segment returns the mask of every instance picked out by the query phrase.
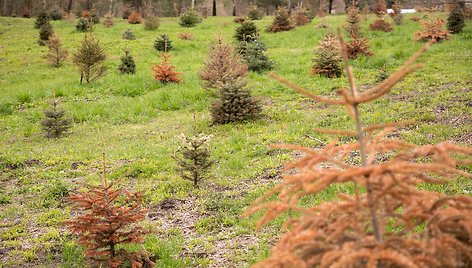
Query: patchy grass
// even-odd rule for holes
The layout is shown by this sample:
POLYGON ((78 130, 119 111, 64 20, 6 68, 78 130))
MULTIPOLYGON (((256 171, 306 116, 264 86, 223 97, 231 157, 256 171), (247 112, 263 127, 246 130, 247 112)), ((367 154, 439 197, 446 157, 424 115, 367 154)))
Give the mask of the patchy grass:
MULTIPOLYGON (((264 105, 263 119, 247 123, 211 126, 208 108, 215 94, 201 87, 197 73, 202 69, 209 44, 215 40, 218 32, 231 41, 236 25, 231 18, 209 18, 194 28, 182 29, 175 18, 162 18, 160 29, 146 32, 141 25, 129 25, 122 20, 110 29, 98 25, 94 33, 104 46, 108 55, 107 64, 110 68, 106 77, 88 85, 79 85, 79 76, 70 59, 59 69, 50 68, 43 58, 47 48, 37 46, 37 30, 33 29, 34 19, 0 18, 0 83, 2 90, 0 100, 0 231, 0 267, 32 266, 47 267, 85 267, 87 263, 81 247, 63 230, 62 221, 70 217, 68 206, 63 199, 71 191, 81 189, 84 183, 98 183, 104 154, 109 176, 122 186, 146 192, 145 205, 149 212, 144 226, 154 233, 148 236, 143 246, 155 257, 159 267, 246 267, 267 256, 283 219, 278 219, 261 232, 253 230, 258 215, 243 219, 238 217, 252 201, 280 181, 279 167, 286 161, 296 156, 290 152, 268 149, 267 144, 284 142, 319 147, 333 138, 313 132, 313 127, 348 129, 354 125, 340 108, 315 103, 267 78, 264 74, 251 73, 249 86, 264 105), (191 183, 179 178, 171 156, 177 148, 177 134, 192 132, 192 112, 196 114, 198 130, 215 136, 212 142, 213 156, 217 161, 210 178, 198 189, 193 189, 191 183), (39 124, 48 99, 55 95, 61 97, 63 105, 75 122, 70 135, 52 141, 44 138, 39 124), (160 61, 159 54, 153 47, 154 40, 161 33, 169 34, 174 46, 172 61, 183 74, 183 83, 162 85, 153 80, 151 67, 160 61), (133 75, 120 75, 117 69, 121 55, 129 47, 137 65, 137 73, 133 75), (135 32, 137 39, 132 41, 121 39, 121 35, 128 27, 135 32), (176 35, 184 31, 192 33, 194 40, 179 40, 176 35)), ((390 95, 362 108, 367 124, 414 119, 415 124, 397 133, 408 141, 422 144, 451 140, 459 144, 470 145, 472 140, 472 41, 472 24, 468 23, 463 33, 453 36, 451 40, 437 44, 419 60, 425 67, 404 79, 390 95)), ((312 23, 288 32, 273 34, 261 31, 262 41, 267 45, 269 57, 276 62, 275 72, 319 94, 334 96, 334 88, 347 85, 346 77, 331 79, 310 75, 312 51, 327 30, 314 28, 320 22, 316 18, 312 23)), ((362 23, 363 36, 370 38, 374 57, 352 60, 358 83, 366 87, 375 83, 381 66, 392 72, 423 44, 412 40, 413 33, 421 28, 419 23, 411 21, 406 17, 405 24, 388 33, 368 31, 368 26, 374 18, 362 23)), ((53 21, 54 28, 72 55, 84 34, 75 32, 74 21, 53 21)), ((450 185, 433 187, 439 191, 454 194, 472 191, 472 184, 466 180, 459 180, 450 185)), ((350 192, 350 187, 332 187, 323 193, 302 200, 308 204, 335 198, 338 192, 350 192)), ((345 16, 330 16, 327 21, 334 27, 342 26, 345 16)), ((259 29, 263 29, 272 22, 270 17, 256 22, 259 29)))

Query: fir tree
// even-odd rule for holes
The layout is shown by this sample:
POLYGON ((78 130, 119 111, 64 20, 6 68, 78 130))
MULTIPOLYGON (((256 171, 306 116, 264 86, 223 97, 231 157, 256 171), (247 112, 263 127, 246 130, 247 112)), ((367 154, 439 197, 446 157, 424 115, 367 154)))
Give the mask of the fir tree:
POLYGON ((348 9, 348 13, 346 21, 347 23, 345 26, 346 31, 348 32, 350 36, 354 38, 356 37, 360 37, 360 22, 361 20, 359 14, 359 10, 356 5, 352 4, 348 9))
POLYGON ((50 62, 51 66, 57 68, 61 66, 62 64, 66 59, 68 55, 68 54, 67 50, 62 47, 62 44, 59 38, 56 34, 53 34, 49 39, 47 43, 48 50, 48 54, 45 55, 46 59, 50 62))
POLYGON ((210 158, 211 154, 209 146, 209 143, 212 137, 211 135, 206 135, 202 133, 198 133, 195 127, 193 136, 188 137, 183 134, 180 135, 180 144, 176 154, 172 157, 176 160, 178 166, 177 170, 180 174, 182 178, 193 182, 194 188, 197 188, 199 183, 204 179, 214 162, 210 158))
POLYGON ((113 14, 109 13, 108 13, 104 15, 103 25, 108 28, 112 27, 115 24, 113 20, 113 14))
POLYGON ((159 19, 158 17, 153 15, 150 15, 146 17, 144 21, 144 29, 147 30, 155 30, 159 28, 160 22, 159 24, 159 19))
POLYGON ((172 50, 173 48, 172 42, 166 34, 161 34, 161 35, 157 37, 154 44, 154 48, 158 51, 166 52, 172 50))
POLYGON ((332 32, 328 32, 320 43, 315 52, 316 57, 313 59, 314 65, 312 68, 313 73, 325 76, 331 78, 337 77, 341 76, 342 72, 342 68, 341 63, 342 59, 340 53, 339 43, 332 32))
POLYGON ((163 59, 161 63, 159 64, 155 64, 155 65, 152 70, 153 70, 155 80, 156 80, 164 84, 171 82, 175 83, 179 83, 182 79, 178 76, 182 73, 175 71, 175 66, 170 63, 169 61, 170 55, 166 54, 167 53, 162 53, 161 55, 163 59))
POLYGON ((128 28, 124 33, 123 31, 122 37, 123 39, 130 40, 135 40, 136 38, 132 30, 128 28))
POLYGON ((392 12, 392 17, 396 25, 400 25, 404 23, 403 22, 404 17, 402 13, 401 14, 402 6, 401 2, 400 0, 396 0, 394 4, 393 3, 392 8, 393 14, 392 12))
POLYGON ((93 23, 90 17, 81 17, 77 22, 76 27, 76 31, 79 32, 92 32, 93 30, 93 23))
POLYGON ((303 7, 302 5, 297 5, 295 9, 295 12, 292 18, 296 26, 302 26, 310 22, 310 18, 306 15, 306 11, 303 7))
POLYGON ((272 69, 274 64, 267 55, 266 48, 264 44, 257 37, 255 40, 249 41, 243 41, 239 43, 237 50, 242 56, 244 61, 248 66, 248 69, 251 71, 261 72, 272 69))
POLYGON ((254 22, 252 21, 243 21, 236 29, 234 37, 237 41, 248 41, 256 39, 259 33, 257 28, 254 22))
POLYGON ((36 29, 40 29, 41 26, 50 22, 51 18, 49 14, 45 9, 41 10, 35 22, 35 27, 36 29))
POLYGON ((50 102, 50 108, 43 111, 44 117, 41 121, 42 128, 47 138, 58 138, 60 137, 71 128, 72 121, 65 117, 65 110, 58 107, 59 101, 57 98, 53 98, 50 102))
POLYGON ((258 20, 262 19, 263 15, 258 9, 257 6, 258 5, 254 5, 251 9, 248 14, 248 18, 252 20, 258 20))
POLYGON ((77 66, 81 75, 80 83, 82 84, 83 80, 89 83, 102 77, 106 74, 107 69, 104 63, 106 56, 104 50, 101 46, 98 40, 91 35, 90 34, 86 34, 77 52, 74 54, 73 59, 74 62, 77 66))
POLYGON ((257 118, 260 114, 262 110, 260 103, 252 97, 249 90, 245 89, 245 81, 240 81, 224 84, 219 89, 219 99, 212 104, 211 113, 213 123, 218 124, 224 124, 232 122, 236 122, 249 120, 257 118))
POLYGON ((202 18, 199 16, 195 10, 190 9, 180 16, 180 20, 179 24, 180 26, 189 28, 190 27, 194 27, 198 24, 202 22, 202 18))
POLYGON ((242 59, 240 55, 234 53, 233 47, 229 44, 224 42, 220 36, 218 39, 218 43, 210 48, 209 58, 206 63, 204 70, 199 75, 203 81, 205 87, 210 88, 217 88, 223 84, 242 79, 247 75, 248 67, 247 65, 242 63, 242 59))
POLYGON ((448 17, 447 22, 447 29, 453 34, 462 32, 462 31, 465 26, 465 12, 464 14, 465 5, 463 1, 458 0, 454 0, 452 4, 452 9, 448 17))
POLYGON ((154 263, 150 260, 146 251, 129 252, 123 245, 134 243, 143 243, 145 232, 142 227, 135 225, 145 218, 146 212, 142 207, 142 192, 131 193, 124 189, 114 187, 113 183, 108 182, 104 175, 103 182, 99 185, 95 186, 89 185, 87 192, 70 195, 69 200, 71 202, 75 217, 65 222, 68 229, 79 238, 78 243, 86 248, 85 255, 97 263, 95 267, 104 267, 117 268, 127 261, 129 261, 132 267, 153 267, 154 263))
POLYGON ((373 10, 376 15, 380 18, 384 16, 387 12, 387 7, 385 1, 386 0, 376 0, 376 2, 374 4, 373 10))
POLYGON ((274 19, 272 23, 266 30, 268 32, 274 32, 287 31, 291 30, 295 27, 290 19, 290 16, 286 8, 282 7, 279 7, 276 11, 274 19))
POLYGON ((134 74, 136 71, 136 65, 134 60, 132 56, 129 51, 130 50, 126 50, 125 53, 125 55, 121 57, 121 63, 118 68, 122 74, 134 74))
POLYGON ((42 46, 46 45, 49 39, 53 34, 54 33, 52 25, 48 22, 46 23, 41 25, 39 31, 39 37, 38 44, 42 46))

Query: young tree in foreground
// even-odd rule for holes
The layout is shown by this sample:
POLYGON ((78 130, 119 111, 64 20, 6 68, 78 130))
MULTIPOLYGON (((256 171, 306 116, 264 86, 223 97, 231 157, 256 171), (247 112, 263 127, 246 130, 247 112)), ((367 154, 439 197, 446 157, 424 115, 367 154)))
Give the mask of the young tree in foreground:
POLYGON ((193 182, 194 188, 197 188, 199 183, 204 179, 214 162, 210 158, 211 153, 210 150, 209 143, 212 137, 211 135, 206 135, 202 133, 198 133, 195 125, 194 134, 193 136, 188 137, 183 134, 180 135, 180 144, 176 154, 172 157, 176 160, 178 166, 177 169, 181 176, 185 179, 193 182))
POLYGON ((182 73, 175 71, 175 66, 170 63, 169 61, 170 55, 166 54, 167 53, 162 53, 161 55, 163 59, 161 63, 155 65, 152 70, 153 70, 155 80, 156 80, 164 84, 171 82, 175 83, 179 83, 182 79, 178 76, 182 73))
POLYGON ((67 50, 63 48, 62 44, 59 38, 56 34, 53 34, 49 39, 47 43, 48 50, 48 54, 46 54, 45 58, 50 62, 51 66, 57 68, 61 66, 63 62, 67 59, 68 54, 67 50))
POLYGON ((228 43, 224 42, 221 36, 219 36, 217 44, 210 47, 209 58, 206 63, 204 69, 200 72, 199 76, 203 81, 204 86, 207 88, 217 88, 223 84, 242 79, 247 75, 248 70, 248 66, 242 63, 242 59, 240 55, 235 53, 233 47, 228 43))
POLYGON ((104 64, 106 57, 104 50, 100 45, 99 41, 92 36, 93 35, 86 34, 77 52, 73 56, 73 61, 78 67, 81 76, 80 83, 82 84, 83 80, 89 83, 102 77, 106 74, 107 67, 104 64))
POLYGON ((466 159, 472 155, 472 148, 464 148, 445 141, 436 145, 418 146, 395 138, 389 133, 406 122, 388 123, 367 126, 363 124, 360 106, 376 100, 387 93, 408 74, 422 67, 413 63, 430 47, 428 43, 386 80, 362 92, 358 91, 342 40, 343 54, 350 90, 342 88, 338 90, 339 98, 330 98, 319 96, 274 74, 270 76, 315 101, 333 105, 344 106, 356 126, 354 131, 336 130, 318 130, 323 133, 352 137, 356 140, 351 143, 340 143, 337 138, 320 150, 293 145, 273 145, 274 148, 293 149, 303 152, 304 156, 286 165, 284 181, 255 201, 253 206, 245 212, 245 216, 264 210, 265 214, 258 224, 258 228, 291 209, 301 215, 296 218, 291 217, 287 223, 290 227, 273 248, 270 257, 254 267, 431 267, 472 267, 472 229, 470 224, 472 220, 472 197, 468 195, 450 196, 429 190, 423 185, 434 184, 445 184, 458 175, 472 179, 472 175, 457 168, 461 165, 470 165, 472 161, 466 159), (348 183, 355 187, 352 195, 340 193, 339 198, 309 207, 299 204, 299 199, 319 193, 332 185, 348 183), (263 203, 277 192, 279 199, 263 203), (351 158, 359 155, 359 165, 351 158))
POLYGON ((142 192, 130 193, 124 189, 116 188, 104 176, 102 184, 95 186, 90 185, 87 192, 73 194, 68 198, 72 205, 72 209, 79 213, 79 215, 65 222, 67 228, 79 238, 79 244, 85 247, 85 256, 90 258, 99 265, 103 264, 109 267, 114 268, 120 267, 126 261, 130 261, 133 268, 143 267, 143 265, 148 265, 153 266, 154 264, 149 258, 146 251, 130 252, 120 246, 133 243, 140 243, 144 242, 144 230, 135 224, 145 218, 145 210, 141 207, 142 199, 142 192))
POLYGON ((130 53, 129 50, 125 50, 125 55, 121 57, 121 63, 118 68, 122 74, 134 74, 136 71, 136 65, 134 59, 130 53))
POLYGON ((43 111, 45 117, 41 121, 41 125, 46 137, 49 138, 58 138, 60 137, 71 128, 72 121, 65 117, 65 110, 58 107, 59 101, 56 97, 49 101, 50 106, 49 109, 43 111))

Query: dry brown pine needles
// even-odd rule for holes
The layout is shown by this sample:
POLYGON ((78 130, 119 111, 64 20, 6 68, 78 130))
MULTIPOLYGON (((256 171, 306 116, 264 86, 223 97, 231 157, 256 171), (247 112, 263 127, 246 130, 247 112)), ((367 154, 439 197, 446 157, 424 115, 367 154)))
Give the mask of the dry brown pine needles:
POLYGON ((314 100, 331 105, 343 105, 357 126, 353 131, 321 130, 325 133, 356 137, 356 141, 351 143, 340 143, 336 139, 320 150, 316 150, 296 145, 272 145, 273 148, 281 148, 302 151, 306 156, 285 165, 285 171, 292 171, 284 176, 284 181, 255 201, 253 206, 247 210, 244 217, 262 210, 266 212, 258 224, 258 228, 287 211, 298 211, 301 217, 289 219, 286 224, 290 228, 273 248, 270 257, 254 267, 449 267, 472 267, 472 197, 465 195, 450 196, 440 193, 419 189, 417 185, 447 183, 457 176, 472 178, 471 174, 458 169, 460 165, 472 163, 468 158, 472 155, 472 148, 465 148, 446 142, 434 145, 417 146, 388 136, 396 127, 405 123, 391 123, 369 126, 363 126, 359 106, 377 99, 386 94, 406 75, 422 66, 413 64, 415 60, 430 47, 431 43, 427 44, 386 80, 362 93, 358 91, 344 42, 340 37, 341 46, 350 90, 342 89, 338 90, 340 98, 332 99, 318 96, 272 73, 271 77, 314 100), (340 194, 338 199, 310 207, 298 205, 302 197, 319 193, 331 185, 341 183, 353 183, 358 191, 353 195, 340 194), (356 165, 346 159, 352 154, 360 156, 361 165, 356 165), (276 193, 278 200, 265 202, 276 193))

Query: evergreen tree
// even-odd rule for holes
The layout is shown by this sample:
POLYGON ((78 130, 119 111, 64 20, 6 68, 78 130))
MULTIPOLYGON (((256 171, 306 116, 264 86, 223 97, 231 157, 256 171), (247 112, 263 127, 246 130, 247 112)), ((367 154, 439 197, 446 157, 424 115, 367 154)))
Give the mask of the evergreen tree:
POLYGON ((112 27, 115 24, 113 20, 113 14, 109 13, 108 13, 104 15, 103 25, 108 28, 112 27))
POLYGON ((132 30, 128 28, 124 33, 123 31, 122 37, 123 39, 130 40, 135 40, 136 38, 132 30))
POLYGON ((190 27, 194 27, 198 24, 202 22, 202 18, 199 16, 195 10, 189 9, 191 10, 189 10, 180 16, 180 20, 179 24, 180 26, 189 28, 190 27))
POLYGON ((252 21, 243 21, 236 29, 236 31, 234 37, 237 41, 248 41, 256 39, 258 35, 258 30, 254 22, 252 21))
POLYGON ((359 10, 356 5, 351 5, 348 9, 348 13, 346 21, 347 23, 345 26, 346 31, 348 32, 350 36, 354 38, 356 37, 360 37, 360 22, 361 20, 359 14, 359 10))
POLYGON ((50 102, 50 108, 43 111, 45 117, 41 121, 42 128, 47 138, 57 138, 61 136, 70 129, 72 123, 70 119, 64 117, 65 111, 58 107, 59 99, 53 98, 50 102))
POLYGON ((126 50, 125 53, 125 55, 121 57, 121 63, 118 68, 122 74, 134 74, 136 71, 136 65, 134 60, 132 56, 128 50, 126 50))
POLYGON ((62 44, 59 38, 56 34, 53 34, 49 39, 47 43, 48 50, 48 54, 46 54, 45 58, 50 62, 51 66, 57 68, 61 66, 62 64, 66 59, 68 55, 68 54, 67 50, 62 47, 62 44))
POLYGON ((41 26, 45 24, 48 24, 51 19, 50 15, 49 14, 46 10, 41 10, 35 22, 35 27, 36 29, 40 29, 41 26))
POLYGON ((202 179, 204 179, 214 162, 215 161, 210 160, 211 151, 210 153, 209 143, 212 137, 211 135, 199 134, 195 128, 193 136, 188 137, 183 134, 180 135, 181 142, 177 154, 173 157, 176 161, 178 166, 177 170, 184 179, 192 181, 194 188, 197 188, 202 179))
POLYGON ((295 27, 290 19, 290 16, 286 8, 282 7, 279 7, 276 11, 274 19, 272 23, 266 30, 266 31, 270 32, 274 32, 287 31, 291 30, 295 27))
POLYGON ((465 12, 464 14, 465 5, 463 1, 459 0, 454 0, 452 4, 452 9, 448 17, 447 22, 447 29, 453 34, 462 32, 462 31, 465 26, 465 12))
POLYGON ((154 48, 158 51, 166 52, 172 50, 173 48, 172 42, 166 34, 161 34, 161 35, 157 37, 154 44, 154 48))
POLYGON ((177 83, 179 83, 182 79, 178 76, 182 73, 175 71, 175 66, 170 63, 169 61, 170 55, 166 54, 167 53, 162 53, 161 55, 163 59, 161 63, 157 64, 153 67, 154 79, 164 84, 166 84, 170 82, 177 83))
POLYGON ((240 55, 234 53, 234 48, 229 44, 224 42, 220 36, 218 39, 218 43, 210 48, 209 58, 203 71, 199 75, 204 82, 204 86, 208 88, 217 88, 223 84, 242 79, 247 75, 248 67, 247 65, 242 63, 242 59, 240 55))
POLYGON ((263 15, 259 10, 258 11, 257 5, 254 5, 251 10, 250 10, 248 14, 248 18, 252 20, 258 20, 262 19, 263 15))
POLYGON ((146 17, 144 20, 144 29, 147 30, 155 30, 159 28, 160 22, 159 24, 159 19, 158 17, 153 15, 148 15, 150 16, 146 16, 146 17))
POLYGON ((238 82, 229 83, 222 85, 219 89, 219 99, 212 104, 211 113, 213 123, 218 124, 224 124, 232 122, 236 122, 249 120, 257 118, 260 114, 262 110, 260 103, 252 97, 249 90, 245 89, 245 81, 236 81, 238 82))
POLYGON ((93 23, 90 17, 81 17, 77 22, 76 27, 76 31, 79 32, 92 32, 93 30, 93 23))
POLYGON ((48 22, 41 25, 39 31, 39 37, 38 44, 42 46, 46 45, 49 39, 53 34, 54 33, 52 25, 48 22))
POLYGON ((404 17, 402 13, 401 14, 402 6, 401 2, 400 0, 396 0, 394 4, 392 6, 393 14, 392 12, 392 17, 396 25, 401 25, 403 22, 404 17))
POLYGON ((341 65, 342 59, 340 53, 339 44, 337 40, 332 32, 328 32, 320 43, 315 52, 316 57, 313 59, 314 65, 312 68, 313 73, 325 76, 331 78, 337 77, 341 76, 343 70, 341 65))
POLYGON ((104 50, 100 45, 99 41, 89 34, 86 34, 77 52, 73 55, 73 59, 74 63, 78 66, 79 71, 81 75, 80 83, 82 84, 83 80, 89 83, 104 76, 106 73, 107 68, 104 64, 106 57, 104 50))
POLYGON ((248 66, 248 69, 252 71, 261 72, 272 69, 274 64, 267 55, 265 45, 258 38, 248 41, 243 41, 239 43, 237 50, 242 56, 244 61, 248 66))

